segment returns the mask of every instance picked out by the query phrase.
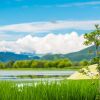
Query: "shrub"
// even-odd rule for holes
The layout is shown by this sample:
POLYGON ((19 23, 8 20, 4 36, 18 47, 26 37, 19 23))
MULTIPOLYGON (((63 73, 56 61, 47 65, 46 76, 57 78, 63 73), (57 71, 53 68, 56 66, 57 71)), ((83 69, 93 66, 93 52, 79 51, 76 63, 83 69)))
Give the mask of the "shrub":
POLYGON ((2 62, 0 62, 0 69, 5 68, 5 64, 2 62))
POLYGON ((80 66, 85 66, 89 65, 89 62, 87 60, 83 60, 80 62, 80 66))

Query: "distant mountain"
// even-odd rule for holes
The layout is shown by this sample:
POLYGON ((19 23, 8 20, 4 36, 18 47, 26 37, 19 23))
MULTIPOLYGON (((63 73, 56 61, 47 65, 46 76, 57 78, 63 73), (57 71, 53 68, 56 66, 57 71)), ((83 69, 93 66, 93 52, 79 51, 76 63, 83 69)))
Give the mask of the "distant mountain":
MULTIPOLYGON (((30 60, 34 59, 38 60, 36 59, 47 60, 54 60, 58 59, 67 58, 71 59, 73 61, 80 61, 84 59, 89 60, 94 57, 95 57, 95 48, 96 47, 92 46, 90 47, 89 47, 80 51, 67 54, 52 54, 40 55, 33 53, 23 53, 17 54, 13 52, 0 52, 0 61, 6 62, 12 60, 16 61, 17 60, 30 60)), ((99 49, 100 51, 100 46, 99 49)))
MULTIPOLYGON (((53 60, 63 58, 68 58, 72 60, 73 61, 80 61, 84 59, 89 60, 97 55, 95 53, 95 48, 96 47, 93 46, 89 47, 80 51, 67 54, 49 54, 45 55, 40 59, 53 60)), ((99 49, 100 51, 100 46, 99 49)))
POLYGON ((35 59, 39 59, 41 58, 35 55, 32 56, 31 54, 31 57, 29 53, 29 55, 27 54, 21 53, 23 54, 18 54, 11 52, 0 52, 0 61, 6 62, 9 61, 14 60, 12 61, 21 60, 30 60, 35 59))

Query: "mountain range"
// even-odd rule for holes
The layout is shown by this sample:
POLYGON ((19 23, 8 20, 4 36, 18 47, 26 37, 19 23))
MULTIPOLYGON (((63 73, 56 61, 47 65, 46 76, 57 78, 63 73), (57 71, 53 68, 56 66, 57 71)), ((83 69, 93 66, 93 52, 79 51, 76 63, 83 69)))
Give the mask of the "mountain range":
MULTIPOLYGON (((94 46, 90 46, 90 47, 84 49, 77 52, 75 52, 67 54, 57 54, 51 55, 53 54, 48 54, 43 56, 42 59, 50 60, 54 60, 60 58, 58 59, 63 58, 68 58, 73 61, 78 61, 85 60, 89 60, 96 56, 95 49, 95 47, 94 46)), ((99 46, 99 50, 100 52, 100 48, 99 46)))
POLYGON ((40 59, 40 57, 35 55, 32 53, 33 54, 29 53, 23 53, 17 54, 13 52, 0 52, 0 61, 5 62, 13 60, 13 61, 20 60, 29 60, 36 59, 40 59))
MULTIPOLYGON (((77 52, 75 52, 67 54, 50 54, 40 55, 33 53, 23 53, 17 54, 13 52, 0 52, 0 61, 6 62, 9 61, 14 60, 12 61, 21 60, 34 60, 32 59, 39 60, 37 59, 46 60, 53 60, 65 58, 68 58, 73 61, 80 61, 84 59, 89 60, 96 56, 95 51, 95 47, 94 46, 90 46, 90 47, 84 49, 77 52)), ((100 48, 99 46, 99 50, 100 52, 100 48)))

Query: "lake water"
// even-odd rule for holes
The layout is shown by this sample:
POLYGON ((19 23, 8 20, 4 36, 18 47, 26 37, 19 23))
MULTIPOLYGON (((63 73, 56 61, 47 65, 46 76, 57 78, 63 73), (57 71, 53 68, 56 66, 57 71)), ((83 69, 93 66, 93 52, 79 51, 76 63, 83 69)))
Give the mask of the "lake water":
POLYGON ((69 76, 75 72, 76 71, 56 71, 58 70, 50 71, 31 71, 33 70, 29 71, 30 70, 26 71, 12 70, 0 70, 0 80, 6 80, 21 81, 36 81, 34 82, 39 81, 57 81, 65 79, 69 76), (19 76, 35 76, 33 77, 17 77, 19 76))

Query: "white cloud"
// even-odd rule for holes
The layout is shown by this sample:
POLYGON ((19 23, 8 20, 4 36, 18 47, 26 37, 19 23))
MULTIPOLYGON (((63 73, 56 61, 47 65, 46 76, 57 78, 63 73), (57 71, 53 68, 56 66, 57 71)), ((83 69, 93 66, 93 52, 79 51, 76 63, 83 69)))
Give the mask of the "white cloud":
POLYGON ((13 40, 17 40, 17 39, 26 35, 26 34, 13 33, 1 32, 0 33, 0 41, 5 40, 9 40, 9 41, 13 40))
POLYGON ((59 21, 45 22, 39 22, 27 23, 17 24, 11 25, 1 26, 0 28, 0 32, 9 32, 7 31, 16 32, 30 32, 28 33, 42 32, 55 30, 62 29, 73 29, 88 30, 93 30, 94 28, 94 24, 100 24, 100 20, 93 20, 91 21, 59 21))
POLYGON ((33 52, 33 51, 39 54, 52 53, 60 53, 64 54, 72 52, 78 51, 86 47, 83 45, 83 41, 84 41, 83 35, 79 36, 78 33, 74 32, 73 32, 69 34, 63 34, 65 35, 61 34, 56 35, 52 33, 51 33, 43 37, 36 37, 36 36, 34 37, 30 35, 28 35, 22 38, 20 38, 16 41, 0 41, 0 51, 12 51, 17 53, 24 52, 33 52))

